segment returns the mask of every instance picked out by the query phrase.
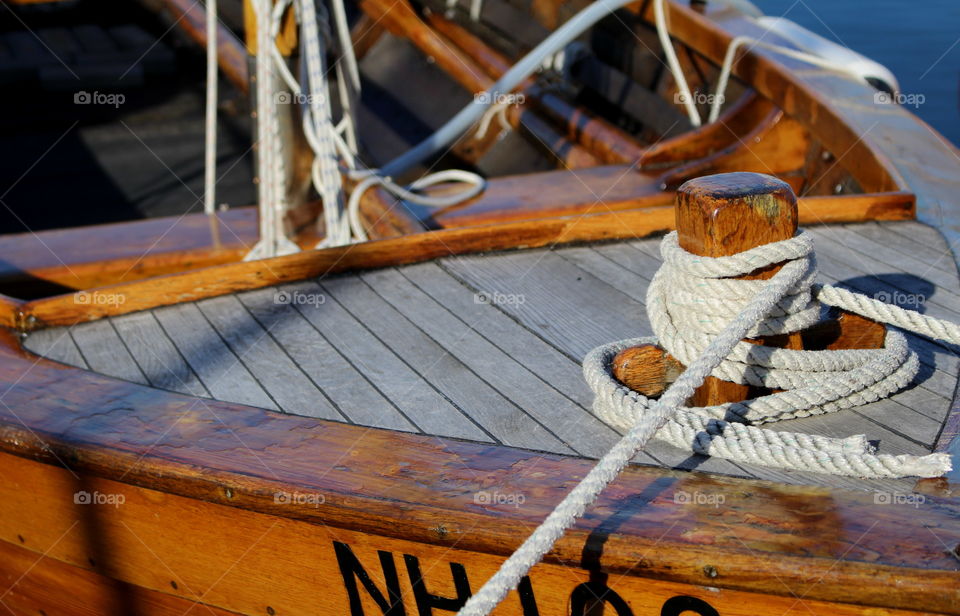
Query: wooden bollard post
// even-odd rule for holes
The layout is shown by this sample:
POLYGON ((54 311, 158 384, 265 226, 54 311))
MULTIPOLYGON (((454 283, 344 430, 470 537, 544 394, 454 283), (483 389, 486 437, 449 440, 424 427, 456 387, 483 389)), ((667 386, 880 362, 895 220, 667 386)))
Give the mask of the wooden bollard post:
MULTIPOLYGON (((677 191, 676 217, 679 245, 690 253, 708 257, 728 256, 765 244, 790 238, 796 234, 798 216, 796 198, 790 186, 781 180, 761 174, 740 172, 707 176, 685 182, 677 191)), ((836 318, 830 319, 801 332, 744 340, 750 343, 783 348, 813 350, 847 348, 875 348, 883 345, 885 326, 852 314, 842 313, 836 318)), ((644 345, 623 350, 613 361, 613 375, 624 384, 646 395, 658 396, 679 369, 677 362, 659 347, 644 345)), ((691 405, 705 406, 743 400, 767 393, 766 390, 708 377, 690 400, 691 405)), ((774 264, 743 275, 740 279, 770 279, 783 265, 774 264)))
MULTIPOLYGON (((679 245, 690 253, 710 257, 730 256, 761 245, 789 239, 795 235, 798 227, 798 214, 796 198, 790 186, 781 180, 761 174, 740 172, 712 175, 691 180, 681 185, 677 192, 676 217, 679 245)), ((750 387, 709 377, 692 398, 693 405, 703 406, 747 399, 751 396, 750 387)), ((792 334, 785 340, 769 341, 757 339, 748 341, 760 344, 778 342, 775 346, 790 348, 803 348, 799 334, 792 334)), ((747 274, 741 279, 770 279, 782 266, 772 265, 747 274)))

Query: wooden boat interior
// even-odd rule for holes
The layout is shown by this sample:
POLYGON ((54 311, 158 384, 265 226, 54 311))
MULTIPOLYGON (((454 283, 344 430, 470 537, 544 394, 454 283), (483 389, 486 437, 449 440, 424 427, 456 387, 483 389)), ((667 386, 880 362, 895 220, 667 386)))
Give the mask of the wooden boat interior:
MULTIPOLYGON (((487 178, 486 190, 467 202, 430 211, 373 188, 362 197, 361 214, 371 241, 317 250, 319 205, 305 197, 285 220, 302 252, 258 261, 242 261, 258 237, 256 208, 0 238, 0 455, 17 480, 0 488, 0 511, 12 523, 0 529, 0 548, 12 561, 69 528, 42 500, 80 488, 128 495, 130 504, 109 521, 89 518, 87 537, 109 537, 102 545, 69 536, 40 568, 68 565, 171 597, 188 597, 118 525, 129 523, 139 537, 168 530, 163 554, 205 550, 189 528, 208 523, 241 537, 272 521, 256 559, 230 574, 247 581, 196 600, 214 613, 264 613, 296 613, 312 595, 289 577, 288 563, 309 567, 301 554, 268 558, 291 545, 363 544, 365 563, 393 550, 414 560, 444 550, 436 562, 474 562, 477 583, 494 569, 622 434, 596 417, 580 365, 586 352, 602 343, 651 334, 645 294, 660 264, 659 239, 676 226, 674 202, 681 183, 708 174, 745 171, 768 174, 786 182, 798 195, 799 221, 815 239, 821 280, 960 322, 960 278, 955 243, 960 237, 956 191, 960 153, 927 125, 900 107, 877 104, 872 87, 761 49, 740 55, 719 121, 694 129, 676 101, 676 82, 663 64, 650 1, 640 1, 602 21, 583 41, 583 51, 563 75, 547 69, 521 86, 524 102, 507 107, 481 138, 472 132, 419 169, 470 168, 487 178), (525 494, 529 507, 511 509, 473 500, 478 488, 525 494), (274 498, 278 490, 324 494, 323 507, 286 507, 274 498), (43 537, 17 535, 35 519, 44 520, 43 537)), ((655 440, 535 571, 560 579, 567 575, 641 577, 665 597, 714 590, 723 614, 758 613, 746 598, 763 595, 768 608, 787 614, 797 604, 816 614, 960 614, 956 572, 960 549, 958 470, 940 479, 861 479, 755 466, 687 453, 655 440), (726 495, 724 511, 686 508, 666 495, 680 490, 726 495), (923 494, 929 507, 877 507, 876 494, 923 494), (880 597, 868 578, 897 589, 880 597)), ((471 19, 467 2, 360 0, 353 33, 365 87, 358 110, 362 154, 371 166, 382 165, 430 133, 587 2, 486 0, 481 20, 471 19)), ((831 437, 864 434, 888 454, 947 452, 960 467, 957 347, 907 335, 922 367, 909 388, 851 411, 783 421, 774 428, 831 437)), ((710 93, 732 37, 762 32, 731 4, 668 1, 671 33, 688 81, 710 93)), ((249 90, 246 41, 221 27, 219 65, 236 87, 249 90)), ((201 43, 206 35, 202 10, 187 0, 159 2, 201 43)), ((177 563, 197 579, 211 581, 200 560, 177 563)), ((307 151, 301 143, 300 176, 309 182, 307 151)), ((340 575, 324 560, 315 578, 340 575)), ((369 611, 385 605, 364 597, 369 611)))

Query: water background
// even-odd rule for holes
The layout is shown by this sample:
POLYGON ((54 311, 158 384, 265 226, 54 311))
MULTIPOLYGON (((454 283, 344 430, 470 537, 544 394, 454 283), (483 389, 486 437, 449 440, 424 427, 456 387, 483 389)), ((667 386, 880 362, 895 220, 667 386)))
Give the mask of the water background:
POLYGON ((828 39, 852 49, 886 66, 898 78, 903 94, 922 94, 925 100, 913 111, 956 145, 960 144, 960 0, 752 0, 764 14, 785 17, 828 39))

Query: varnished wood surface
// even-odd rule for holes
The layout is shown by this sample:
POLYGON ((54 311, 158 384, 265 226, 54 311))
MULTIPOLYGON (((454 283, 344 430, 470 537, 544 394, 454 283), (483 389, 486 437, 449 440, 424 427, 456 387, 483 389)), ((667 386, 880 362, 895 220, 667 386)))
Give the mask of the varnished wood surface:
MULTIPOLYGON (((200 501, 92 476, 1 454, 0 467, 14 474, 17 480, 0 484, 0 514, 6 522, 0 529, 0 552, 6 557, 0 571, 27 572, 3 600, 25 610, 42 606, 73 607, 79 601, 94 599, 82 613, 103 616, 168 613, 157 606, 181 606, 180 612, 264 614, 310 615, 318 613, 357 616, 383 613, 392 604, 390 613, 427 614, 456 610, 494 570, 501 556, 471 551, 451 540, 438 545, 376 535, 200 501), (113 504, 75 503, 76 494, 100 500, 113 499, 113 504), (112 593, 115 602, 95 601, 112 593), (117 584, 102 574, 124 581, 117 584), (38 590, 36 581, 48 582, 38 590)), ((640 566, 623 574, 604 574, 596 568, 597 558, 588 550, 580 562, 538 564, 519 593, 510 593, 495 615, 512 616, 585 614, 584 599, 605 596, 606 610, 621 614, 676 616, 687 614, 746 616, 765 614, 832 616, 921 616, 920 612, 871 607, 850 602, 830 603, 808 597, 805 586, 786 586, 779 594, 718 588, 730 566, 704 553, 699 581, 690 585, 648 577, 645 571, 660 558, 657 551, 642 548, 640 566)), ((283 508, 296 509, 295 500, 320 503, 315 509, 327 509, 335 495, 305 491, 294 492, 274 491, 283 508)), ((644 495, 652 512, 664 506, 673 491, 693 486, 666 482, 649 484, 644 495)), ((792 526, 805 515, 830 523, 836 516, 804 505, 785 517, 792 526)), ((452 519, 438 516, 437 534, 456 536, 464 531, 452 519)), ((607 541, 599 525, 594 532, 593 546, 607 541)), ((757 539, 746 529, 736 534, 751 544, 757 539)), ((880 576, 872 582, 879 585, 894 581, 880 576)), ((489 513, 500 516, 501 507, 488 507, 489 513)))
MULTIPOLYGON (((442 259, 438 262, 324 278, 100 320, 66 329, 41 330, 37 345, 28 336, 26 346, 54 359, 132 381, 183 391, 203 390, 199 395, 317 418, 564 453, 598 457, 613 443, 617 434, 590 414, 591 394, 580 376, 579 361, 590 348, 611 340, 650 333, 643 303, 647 285, 659 263, 656 239, 635 242, 442 259), (77 344, 56 343, 59 335, 77 344)), ((845 412, 806 421, 782 423, 777 427, 830 435, 864 433, 879 440, 883 451, 920 454, 931 449, 946 416, 956 380, 956 366, 933 360, 930 343, 921 352, 928 365, 915 387, 857 413, 845 412)), ((913 280, 899 263, 905 259, 931 260, 936 248, 946 249, 935 230, 910 224, 915 239, 931 246, 918 255, 868 262, 859 276, 849 266, 856 263, 856 253, 836 253, 832 241, 837 232, 856 236, 856 229, 812 231, 823 250, 821 268, 872 295, 923 294, 930 311, 960 292, 956 273, 939 270, 913 280)), ((800 473, 783 473, 685 454, 656 442, 638 462, 830 486, 909 490, 913 481, 861 481, 800 473)), ((857 241, 847 240, 869 259, 873 240, 857 241)), ((772 225, 770 233, 790 232, 796 219, 787 218, 784 225, 772 225)), ((743 229, 735 225, 714 230, 721 235, 743 229)), ((707 243, 727 241, 704 232, 707 243)))
MULTIPOLYGON (((338 537, 349 544, 421 555, 427 563, 444 562, 431 545, 479 570, 482 580, 588 469, 592 462, 569 457, 347 425, 172 394, 35 359, 16 350, 8 336, 0 352, 0 378, 9 385, 1 413, 0 446, 7 452, 44 461, 46 466, 4 460, 0 469, 32 488, 28 491, 3 482, 5 518, 18 522, 3 526, 2 532, 20 534, 47 549, 71 518, 48 504, 71 498, 77 484, 104 493, 130 495, 123 508, 94 510, 106 533, 130 549, 115 552, 146 563, 150 552, 128 535, 141 536, 153 552, 177 557, 171 566, 211 582, 217 569, 203 566, 196 554, 212 554, 218 563, 237 560, 258 536, 272 555, 280 545, 304 547, 314 568, 322 562, 302 539, 270 536, 294 520, 307 521, 328 542, 338 537), (486 504, 476 496, 481 491, 525 495, 523 507, 486 504), (275 498, 276 493, 324 495, 323 502, 292 506, 275 498), (248 510, 214 509, 176 495, 248 510), (124 484, 159 490, 135 496, 124 484), (251 526, 252 511, 273 515, 251 526), (210 542, 223 537, 223 548, 214 551, 210 542), (126 515, 127 529, 113 515, 126 515), (237 511, 226 518, 215 513, 237 511)), ((798 588, 806 601, 833 601, 957 614, 957 561, 943 549, 960 542, 956 519, 960 509, 956 496, 931 495, 922 507, 878 506, 872 493, 795 487, 633 466, 610 488, 539 567, 579 564, 607 572, 615 585, 625 574, 642 576, 638 592, 648 592, 656 580, 774 594, 795 602, 798 588), (679 494, 725 495, 723 508, 683 505, 679 494)), ((289 593, 302 587, 283 584, 298 576, 268 575, 265 568, 289 560, 256 558, 241 564, 256 571, 215 589, 213 596, 253 597, 262 602, 265 580, 289 593)), ((138 567, 135 560, 116 575, 139 574, 138 585, 169 588, 169 572, 154 561, 138 567)), ((89 553, 73 539, 62 544, 61 558, 82 566, 89 553)))
MULTIPOLYGON (((601 213, 549 218, 436 231, 348 246, 309 251, 263 261, 228 264, 172 274, 138 282, 113 282, 85 293, 97 295, 95 300, 80 302, 74 293, 16 304, 0 305, 0 321, 14 324, 17 328, 28 330, 47 325, 69 324, 161 306, 338 272, 418 262, 458 254, 579 242, 643 237, 674 228, 673 206, 655 206, 601 213)), ((908 193, 884 194, 800 199, 800 224, 851 222, 866 220, 905 220, 913 217, 913 197, 908 193)), ((560 194, 544 190, 537 194, 530 194, 531 207, 547 203, 552 196, 560 199, 560 194)), ((69 276, 70 266, 58 271, 60 276, 69 276)), ((587 209, 596 209, 594 202, 584 200, 587 209)), ((608 187, 598 199, 616 188, 608 187)), ((603 173, 605 168, 590 171, 603 173)))
MULTIPOLYGON (((134 583, 126 583, 104 574, 103 569, 91 555, 85 563, 69 564, 56 555, 38 553, 39 541, 48 542, 48 537, 30 535, 30 540, 18 533, 7 533, 0 543, 0 584, 4 589, 0 603, 11 614, 39 614, 71 616, 182 616, 192 612, 223 616, 237 613, 212 606, 199 600, 200 596, 186 597, 169 594, 170 586, 156 590, 147 589, 134 583)), ((88 525, 67 527, 68 532, 92 541, 96 540, 88 525)), ((78 525, 82 522, 81 516, 76 516, 68 521, 78 525)), ((4 523, 14 523, 10 516, 4 516, 4 523)), ((49 546, 56 549, 57 544, 49 540, 49 546)), ((7 459, 15 464, 23 462, 7 459)))
POLYGON ((40 291, 51 288, 83 289, 126 280, 136 280, 169 272, 239 260, 255 244, 257 236, 257 211, 251 206, 218 213, 220 246, 215 245, 210 221, 205 214, 190 214, 180 217, 169 217, 77 228, 0 236, 0 251, 3 255, 0 271, 0 284, 24 291, 34 288, 40 291))

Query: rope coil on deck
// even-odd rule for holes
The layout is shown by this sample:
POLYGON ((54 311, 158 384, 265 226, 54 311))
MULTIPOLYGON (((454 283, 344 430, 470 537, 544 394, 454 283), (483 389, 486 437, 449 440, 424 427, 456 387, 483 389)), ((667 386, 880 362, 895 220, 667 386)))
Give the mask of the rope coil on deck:
POLYGON ((610 449, 459 612, 457 616, 485 616, 495 608, 632 459, 653 436, 691 451, 763 465, 866 477, 939 476, 951 469, 949 455, 897 456, 875 453, 862 435, 839 439, 756 428, 744 422, 762 422, 837 410, 878 399, 911 383, 919 366, 902 333, 889 330, 882 350, 802 351, 766 348, 741 342, 743 338, 763 332, 786 333, 815 323, 821 304, 832 305, 890 325, 955 344, 960 343, 960 327, 827 285, 814 285, 815 265, 812 240, 803 231, 788 240, 766 244, 732 256, 712 258, 692 255, 680 248, 675 231, 664 238, 661 249, 665 261, 648 290, 648 311, 657 337, 621 341, 597 347, 584 358, 584 376, 596 394, 594 409, 599 416, 627 430, 625 435, 610 449), (621 385, 612 375, 611 361, 619 350, 644 342, 661 343, 669 353, 693 359, 659 399, 650 399, 621 385), (710 374, 769 385, 779 378, 801 383, 795 388, 751 401, 705 408, 685 408, 686 401, 710 374), (762 281, 726 280, 786 260, 782 268, 770 279, 762 281), (732 294, 720 302, 716 291, 721 285, 732 294))
MULTIPOLYGON (((899 456, 875 453, 862 435, 838 440, 746 426, 833 412, 880 400, 908 385, 918 373, 919 362, 902 333, 889 329, 883 348, 812 351, 783 349, 738 342, 711 372, 712 376, 737 383, 785 390, 750 400, 708 407, 680 408, 655 436, 685 450, 751 464, 862 477, 938 476, 950 468, 947 455, 899 456)), ((960 341, 956 327, 834 287, 814 285, 816 269, 812 240, 802 232, 790 239, 764 245, 732 256, 712 258, 693 255, 680 248, 676 233, 667 234, 660 247, 664 262, 648 289, 647 308, 656 337, 607 345, 590 352, 584 362, 584 375, 596 395, 594 411, 602 420, 628 431, 655 401, 618 383, 611 372, 611 360, 621 349, 640 343, 657 343, 686 366, 702 355, 709 344, 751 299, 768 287, 769 281, 735 279, 759 268, 787 261, 796 268, 795 282, 776 300, 768 315, 750 326, 748 337, 785 334, 804 329, 819 322, 823 304, 844 308, 872 319, 944 339, 960 341)))

